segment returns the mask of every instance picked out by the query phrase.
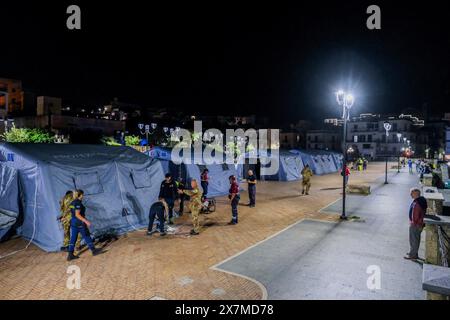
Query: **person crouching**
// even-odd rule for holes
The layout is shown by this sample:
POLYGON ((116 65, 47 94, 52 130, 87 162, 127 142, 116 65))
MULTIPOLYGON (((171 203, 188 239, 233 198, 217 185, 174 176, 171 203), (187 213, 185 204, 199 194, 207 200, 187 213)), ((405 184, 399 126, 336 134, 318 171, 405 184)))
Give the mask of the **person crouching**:
POLYGON ((151 236, 154 232, 155 231, 152 231, 155 218, 156 216, 158 219, 159 223, 158 227, 160 234, 160 236, 165 236, 166 234, 164 224, 165 219, 168 213, 168 206, 164 199, 160 198, 159 200, 152 204, 152 205, 149 212, 149 221, 147 235, 151 236))

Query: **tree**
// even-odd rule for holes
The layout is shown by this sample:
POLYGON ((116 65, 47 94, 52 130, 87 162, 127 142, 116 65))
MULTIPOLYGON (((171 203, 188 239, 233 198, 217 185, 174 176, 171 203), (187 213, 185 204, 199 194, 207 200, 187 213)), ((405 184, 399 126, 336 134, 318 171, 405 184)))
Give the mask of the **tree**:
POLYGON ((29 129, 31 128, 16 128, 14 125, 12 128, 0 136, 7 142, 14 143, 54 143, 54 139, 53 134, 44 130, 35 128, 29 129))
POLYGON ((121 144, 116 141, 114 137, 103 137, 102 139, 102 143, 109 146, 121 146, 121 144))
POLYGON ((139 136, 127 135, 129 136, 125 136, 125 140, 126 146, 139 146, 140 144, 140 140, 141 140, 139 136))

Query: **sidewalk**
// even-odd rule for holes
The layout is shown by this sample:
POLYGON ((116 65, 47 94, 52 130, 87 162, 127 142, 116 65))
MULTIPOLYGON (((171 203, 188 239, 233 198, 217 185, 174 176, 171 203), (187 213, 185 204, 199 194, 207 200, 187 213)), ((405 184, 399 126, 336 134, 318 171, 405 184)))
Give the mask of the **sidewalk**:
MULTIPOLYGON (((266 289, 268 299, 424 299, 425 295, 421 288, 422 269, 420 264, 402 259, 409 249, 408 234, 408 209, 410 202, 409 189, 418 183, 417 177, 403 170, 400 174, 391 171, 388 184, 379 186, 368 196, 348 196, 347 201, 348 215, 358 215, 362 220, 358 222, 347 221, 335 223, 312 220, 305 220, 292 226, 274 237, 223 263, 217 268, 241 274, 260 282, 266 289), (381 277, 381 288, 370 290, 367 285, 368 279, 373 272, 370 268, 379 268, 381 277)), ((338 200, 322 211, 340 213, 342 201, 338 200)))

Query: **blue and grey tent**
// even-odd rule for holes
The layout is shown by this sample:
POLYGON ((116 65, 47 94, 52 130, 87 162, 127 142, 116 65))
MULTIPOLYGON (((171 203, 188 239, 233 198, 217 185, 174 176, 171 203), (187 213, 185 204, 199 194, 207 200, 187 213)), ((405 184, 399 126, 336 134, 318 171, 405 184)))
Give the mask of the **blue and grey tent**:
POLYGON ((272 175, 266 175, 262 174, 260 178, 265 180, 286 181, 293 181, 298 180, 302 178, 301 172, 304 166, 301 156, 284 150, 280 150, 276 153, 267 152, 264 154, 259 154, 260 158, 269 158, 262 161, 266 163, 265 167, 273 166, 277 162, 279 168, 277 173, 272 175))
POLYGON ((191 163, 187 163, 175 164, 172 160, 171 149, 167 148, 155 147, 147 153, 150 157, 161 161, 166 172, 170 172, 174 178, 182 177, 187 183, 193 178, 200 182, 200 174, 206 167, 209 171, 209 177, 208 196, 214 197, 228 194, 229 188, 229 176, 234 175, 238 177, 241 176, 240 171, 242 171, 242 165, 237 166, 230 164, 206 164, 201 160, 199 164, 194 163, 194 152, 191 153, 191 163))
MULTIPOLYGON (((94 236, 110 233, 119 234, 145 226, 148 222, 148 212, 151 205, 158 197, 160 183, 164 176, 163 169, 160 162, 152 159, 129 147, 116 147, 96 145, 19 144, 0 144, 0 162, 2 169, 1 181, 9 182, 17 171, 19 201, 5 205, 4 197, 0 197, 1 203, 0 208, 6 207, 6 210, 14 212, 16 207, 21 207, 20 213, 22 222, 16 228, 16 233, 24 238, 28 239, 46 251, 58 251, 63 244, 63 229, 58 219, 60 215, 59 202, 67 190, 82 189, 85 193, 86 216, 92 223, 90 230, 94 236)), ((15 192, 12 193, 11 200, 15 199, 15 192)))
POLYGON ((300 150, 294 149, 296 150, 290 150, 291 153, 298 155, 302 158, 304 165, 308 164, 312 170, 314 174, 319 175, 331 173, 339 171, 338 161, 339 156, 328 151, 316 150, 300 150))
POLYGON ((4 238, 10 229, 18 222, 19 212, 20 211, 19 206, 19 191, 18 172, 13 168, 5 165, 0 162, 0 241, 4 238))

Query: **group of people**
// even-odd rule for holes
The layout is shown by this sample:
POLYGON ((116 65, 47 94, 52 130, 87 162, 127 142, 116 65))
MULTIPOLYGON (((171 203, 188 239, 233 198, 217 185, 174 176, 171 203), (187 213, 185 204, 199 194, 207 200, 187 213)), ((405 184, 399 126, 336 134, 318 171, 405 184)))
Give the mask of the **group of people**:
MULTIPOLYGON (((209 182, 209 173, 208 169, 204 169, 200 176, 200 185, 202 189, 201 192, 196 179, 191 179, 189 189, 186 188, 180 179, 177 184, 170 173, 165 174, 165 180, 161 183, 159 196, 157 201, 151 206, 149 214, 149 222, 147 234, 151 235, 158 230, 161 236, 166 236, 165 225, 166 220, 170 224, 174 224, 174 216, 173 212, 176 199, 178 198, 180 202, 180 210, 178 214, 180 217, 183 213, 183 203, 188 196, 189 198, 189 206, 193 227, 189 234, 194 235, 198 235, 200 231, 199 215, 203 205, 207 198, 209 182), (153 229, 156 216, 158 219, 158 225, 155 231, 153 229)), ((238 207, 240 199, 240 190, 236 176, 232 175, 229 178, 230 187, 228 197, 230 201, 232 215, 229 224, 234 225, 238 223, 238 207)), ((248 186, 249 202, 248 206, 252 208, 256 206, 256 177, 251 169, 249 170, 247 180, 248 186)))

